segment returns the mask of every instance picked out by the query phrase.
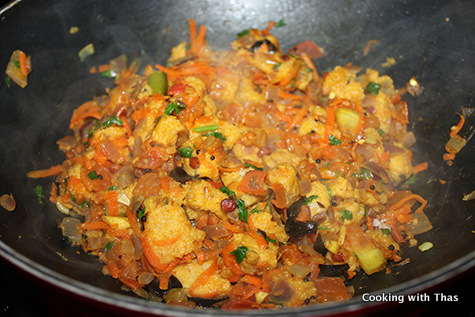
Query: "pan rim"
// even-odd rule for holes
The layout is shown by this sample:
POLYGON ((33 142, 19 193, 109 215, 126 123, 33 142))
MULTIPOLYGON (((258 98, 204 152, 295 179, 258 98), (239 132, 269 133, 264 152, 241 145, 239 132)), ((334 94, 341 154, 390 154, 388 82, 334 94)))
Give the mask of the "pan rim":
MULTIPOLYGON (((64 291, 83 299, 136 313, 142 313, 171 316, 214 316, 221 315, 223 311, 216 309, 191 309, 147 301, 142 299, 127 295, 113 292, 68 277, 32 260, 0 240, 0 257, 22 271, 42 282, 46 283, 53 287, 64 291)), ((401 284, 380 290, 370 294, 380 294, 409 295, 435 287, 475 267, 475 250, 462 257, 436 270, 401 284)), ((354 311, 378 306, 383 303, 369 302, 363 301, 361 296, 357 296, 348 301, 295 308, 286 308, 275 310, 259 311, 260 316, 270 315, 275 316, 306 316, 310 314, 314 317, 316 313, 325 315, 347 313, 354 311)), ((251 316, 255 314, 255 310, 243 310, 232 312, 226 312, 227 315, 236 316, 251 316)))

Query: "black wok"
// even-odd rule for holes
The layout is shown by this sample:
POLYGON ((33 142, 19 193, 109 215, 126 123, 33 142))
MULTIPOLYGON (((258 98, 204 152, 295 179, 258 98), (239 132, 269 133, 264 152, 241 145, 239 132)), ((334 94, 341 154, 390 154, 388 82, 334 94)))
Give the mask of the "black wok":
MULTIPOLYGON (((88 74, 90 66, 106 63, 121 54, 127 54, 129 61, 137 57, 143 63, 165 63, 171 47, 188 38, 187 19, 194 18, 198 25, 205 24, 208 30, 207 40, 215 48, 227 48, 238 32, 249 27, 264 28, 269 20, 284 20, 287 26, 273 30, 285 50, 303 40, 311 39, 324 48, 327 56, 314 62, 320 72, 351 62, 357 65, 374 68, 391 76, 400 88, 414 75, 425 89, 419 97, 404 96, 410 107, 411 129, 418 139, 414 149, 414 163, 428 161, 429 169, 421 174, 411 189, 429 200, 426 211, 435 229, 416 237, 420 242, 429 241, 435 246, 422 254, 417 248, 403 247, 404 257, 410 258, 410 262, 402 266, 390 264, 391 274, 380 272, 369 277, 360 272, 351 281, 357 293, 350 302, 275 311, 260 311, 260 315, 286 316, 325 315, 365 310, 376 303, 363 302, 361 295, 367 293, 412 294, 426 290, 470 270, 475 265, 474 230, 475 201, 462 201, 462 197, 475 189, 473 139, 457 156, 452 167, 441 160, 450 127, 456 123, 463 107, 474 107, 473 90, 475 79, 472 73, 475 65, 475 3, 470 1, 230 1, 122 1, 66 0, 62 1, 24 0, 0 14, 0 67, 6 67, 12 50, 21 49, 32 56, 33 68, 27 88, 22 89, 13 84, 9 89, 1 75, 0 98, 0 194, 12 193, 18 205, 14 212, 0 211, 0 255, 11 264, 48 285, 97 305, 137 313, 189 316, 194 315, 219 315, 218 310, 188 310, 145 301, 121 290, 119 282, 101 274, 101 263, 95 258, 66 245, 57 226, 64 215, 45 199, 45 205, 39 205, 34 188, 40 184, 47 193, 50 180, 34 180, 25 178, 28 171, 53 166, 64 159, 54 143, 68 133, 68 122, 74 108, 112 86, 112 80, 88 74), (88 43, 94 43, 96 52, 82 63, 78 57, 77 52, 88 43), (366 57, 362 51, 368 40, 379 39, 366 57), (388 57, 395 57, 397 64, 389 68, 381 67, 388 57), (72 36, 69 31, 71 26, 78 26, 80 31, 72 36)), ((469 117, 461 134, 467 138, 473 132, 473 117, 469 117)), ((252 315, 248 311, 235 314, 252 315)))

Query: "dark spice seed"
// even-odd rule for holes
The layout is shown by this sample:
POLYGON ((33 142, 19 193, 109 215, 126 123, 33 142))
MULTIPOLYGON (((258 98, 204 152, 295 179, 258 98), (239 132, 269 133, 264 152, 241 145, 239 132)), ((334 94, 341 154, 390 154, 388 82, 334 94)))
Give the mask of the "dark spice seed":
POLYGON ((375 189, 375 186, 374 185, 370 185, 370 189, 373 190, 375 189))

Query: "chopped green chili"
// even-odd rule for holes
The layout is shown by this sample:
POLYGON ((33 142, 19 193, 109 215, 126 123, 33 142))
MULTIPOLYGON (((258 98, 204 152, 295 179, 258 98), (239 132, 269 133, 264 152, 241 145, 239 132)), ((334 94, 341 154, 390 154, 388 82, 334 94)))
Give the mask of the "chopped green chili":
POLYGON ((202 126, 194 128, 193 129, 194 131, 199 132, 205 132, 217 130, 219 127, 219 125, 210 125, 206 126, 202 126))

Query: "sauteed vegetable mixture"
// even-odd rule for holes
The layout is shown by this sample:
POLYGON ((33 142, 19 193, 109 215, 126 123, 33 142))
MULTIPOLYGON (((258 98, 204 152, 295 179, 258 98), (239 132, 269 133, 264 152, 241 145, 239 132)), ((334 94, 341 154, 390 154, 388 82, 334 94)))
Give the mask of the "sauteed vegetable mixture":
POLYGON ((74 111, 70 123, 73 134, 58 141, 59 148, 67 155, 64 163, 46 170, 29 172, 30 178, 55 176, 50 199, 63 212, 70 215, 59 225, 68 241, 97 256, 104 264, 103 272, 121 281, 127 288, 147 299, 188 306, 207 305, 224 309, 289 307, 349 299, 355 293, 348 282, 360 269, 369 275, 384 270, 388 261, 402 261, 400 244, 415 244, 414 235, 429 230, 431 226, 423 211, 426 201, 420 196, 399 186, 427 167, 426 162, 413 166, 410 147, 416 140, 408 129, 408 106, 400 97, 405 89, 395 90, 391 78, 353 65, 339 66, 320 75, 311 60, 323 53, 314 43, 306 41, 285 54, 271 31, 276 24, 272 22, 263 30, 251 29, 239 33, 228 51, 213 51, 205 41, 206 28, 190 20, 190 40, 172 49, 168 65, 146 65, 142 75, 138 74, 138 63, 127 64, 124 56, 91 70, 115 78, 115 86, 104 95, 82 104, 74 111))

